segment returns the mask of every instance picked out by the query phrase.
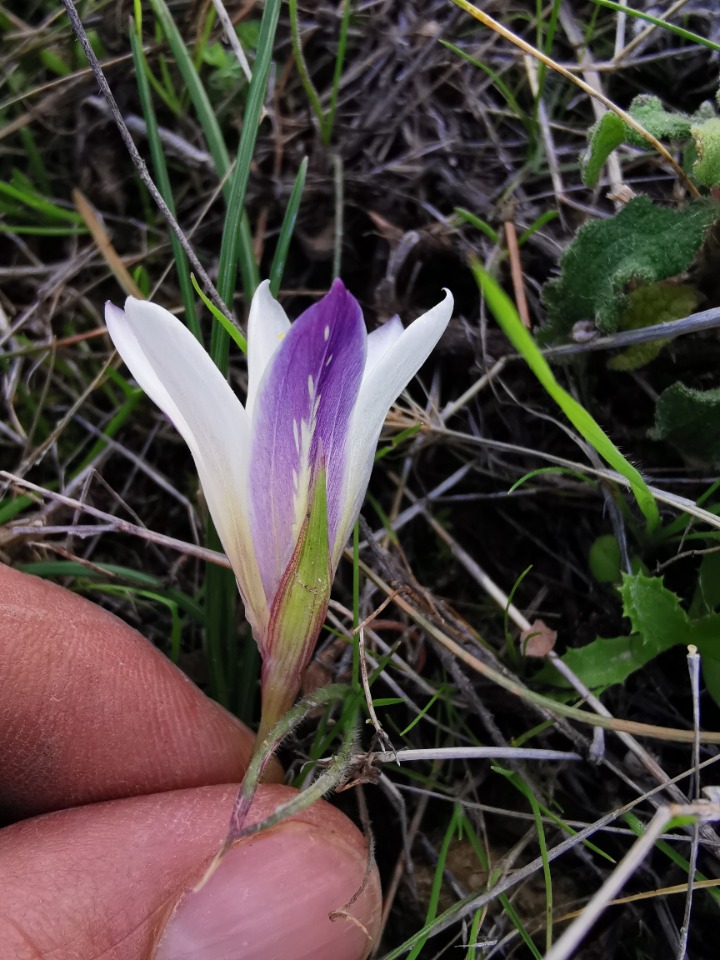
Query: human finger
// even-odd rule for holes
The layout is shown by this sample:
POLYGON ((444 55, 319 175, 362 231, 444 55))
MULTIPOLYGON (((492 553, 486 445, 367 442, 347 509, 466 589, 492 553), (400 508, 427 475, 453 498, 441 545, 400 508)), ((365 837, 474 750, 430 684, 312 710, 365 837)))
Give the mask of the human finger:
POLYGON ((242 779, 252 747, 253 734, 203 693, 170 661, 133 629, 102 608, 49 582, 0 564, 0 809, 16 817, 102 800, 242 779))
MULTIPOLYGON (((3 906, 0 915, 0 938, 5 956, 14 960, 96 960, 282 960, 360 960, 370 952, 379 926, 380 894, 376 868, 367 873, 365 839, 343 814, 321 800, 290 820, 235 845, 202 889, 192 892, 222 842, 237 787, 216 786, 157 794, 65 810, 18 823, 0 832, 0 874, 3 878, 3 906)), ((294 792, 288 786, 262 785, 252 805, 249 823, 262 820, 294 792)))

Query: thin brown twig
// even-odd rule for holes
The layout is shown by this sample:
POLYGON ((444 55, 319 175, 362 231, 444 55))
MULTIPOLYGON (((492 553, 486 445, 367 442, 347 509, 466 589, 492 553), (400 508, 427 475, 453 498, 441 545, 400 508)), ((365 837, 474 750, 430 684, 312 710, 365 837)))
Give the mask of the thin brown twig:
POLYGON ((531 330, 531 320, 525 291, 524 278, 519 245, 515 225, 512 219, 508 217, 504 222, 505 239, 509 258, 514 296, 519 316, 525 328, 531 330))

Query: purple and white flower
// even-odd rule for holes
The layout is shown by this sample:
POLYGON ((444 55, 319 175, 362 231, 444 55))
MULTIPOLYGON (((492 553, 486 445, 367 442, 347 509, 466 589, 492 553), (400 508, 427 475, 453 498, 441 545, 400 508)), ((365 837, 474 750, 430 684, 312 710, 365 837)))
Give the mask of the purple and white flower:
POLYGON ((249 621, 263 657, 263 726, 276 719, 294 702, 303 669, 309 659, 326 612, 332 578, 361 507, 370 476, 377 443, 388 409, 425 361, 448 324, 454 303, 451 294, 406 328, 396 316, 368 336, 360 306, 340 281, 292 324, 264 282, 259 286, 251 305, 248 330, 248 392, 243 406, 206 352, 181 321, 156 304, 128 297, 124 311, 107 303, 106 324, 114 344, 140 386, 173 422, 192 452, 211 515, 236 577, 249 621))

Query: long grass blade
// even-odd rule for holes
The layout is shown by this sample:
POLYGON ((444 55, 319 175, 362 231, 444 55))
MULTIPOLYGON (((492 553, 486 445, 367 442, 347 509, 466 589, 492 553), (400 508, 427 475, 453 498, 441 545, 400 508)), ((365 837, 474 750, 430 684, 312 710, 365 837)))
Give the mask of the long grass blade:
MULTIPOLYGON (((132 23, 129 33, 141 106, 147 129, 147 137, 157 184, 162 196, 172 213, 177 215, 165 157, 159 134, 148 75, 148 67, 136 26, 132 23)), ((185 322, 196 338, 202 343, 202 335, 195 305, 187 258, 178 239, 173 232, 169 234, 184 307, 185 322)))
POLYGON ((659 526, 660 518, 657 504, 647 484, 636 468, 632 466, 589 413, 559 384, 531 335, 524 327, 512 302, 496 282, 477 261, 472 261, 471 268, 477 282, 495 318, 516 349, 523 357, 541 384, 574 426, 605 460, 627 480, 646 520, 648 531, 652 532, 659 526))
POLYGON ((306 156, 300 165, 286 209, 281 227, 275 252, 270 271, 270 289, 274 298, 278 295, 287 258, 289 246, 291 241, 304 188, 308 165, 308 159, 306 156))

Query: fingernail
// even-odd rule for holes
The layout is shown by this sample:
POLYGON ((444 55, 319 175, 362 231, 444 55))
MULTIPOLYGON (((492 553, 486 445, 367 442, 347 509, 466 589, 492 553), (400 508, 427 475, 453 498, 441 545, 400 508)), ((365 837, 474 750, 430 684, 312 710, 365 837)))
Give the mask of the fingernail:
POLYGON ((329 837, 316 826, 290 821, 230 849, 208 881, 197 891, 189 890, 181 897, 158 940, 154 960, 286 960, 364 960, 374 944, 380 917, 380 887, 374 867, 360 897, 350 906, 346 906, 363 884, 367 868, 363 856, 335 835, 329 837), (331 914, 344 914, 331 920, 331 914))

